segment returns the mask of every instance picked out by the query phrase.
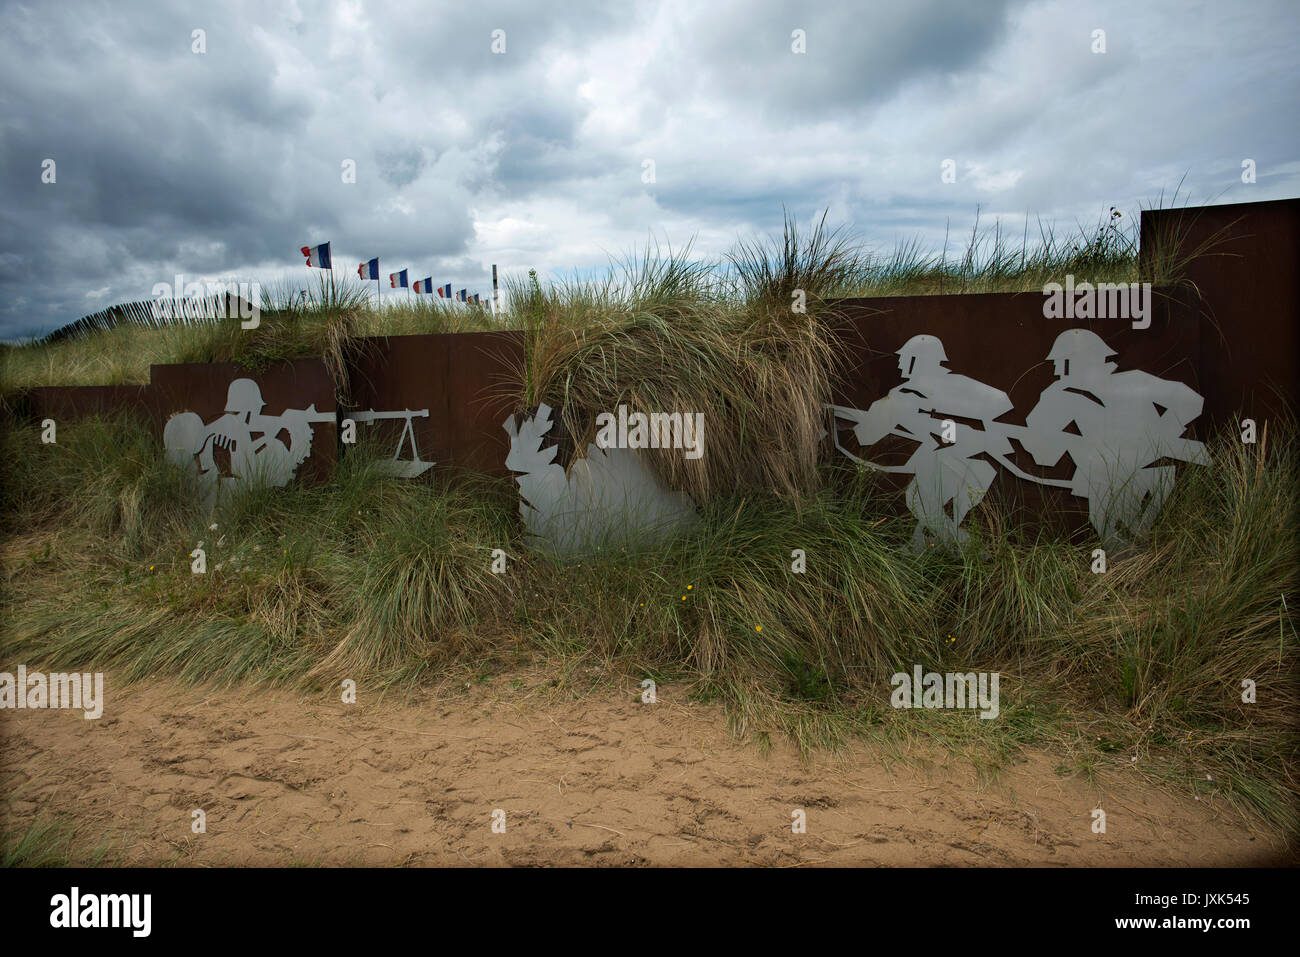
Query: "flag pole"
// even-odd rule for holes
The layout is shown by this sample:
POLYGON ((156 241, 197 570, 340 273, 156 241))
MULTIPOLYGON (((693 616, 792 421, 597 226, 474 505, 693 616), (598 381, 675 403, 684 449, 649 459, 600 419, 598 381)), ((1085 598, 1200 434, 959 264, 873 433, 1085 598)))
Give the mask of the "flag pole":
POLYGON ((498 274, 497 265, 493 263, 492 268, 493 300, 492 307, 494 316, 499 314, 498 274))

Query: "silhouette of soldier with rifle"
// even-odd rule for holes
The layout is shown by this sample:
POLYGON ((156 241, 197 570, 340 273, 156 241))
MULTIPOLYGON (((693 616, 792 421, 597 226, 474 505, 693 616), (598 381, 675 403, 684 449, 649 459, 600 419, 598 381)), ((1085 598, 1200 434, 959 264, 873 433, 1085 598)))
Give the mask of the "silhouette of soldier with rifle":
POLYGON ((865 411, 831 405, 834 415, 854 422, 854 435, 861 446, 871 446, 890 434, 921 443, 903 466, 882 466, 867 462, 844 449, 836 437, 836 447, 853 461, 878 471, 911 473, 913 477, 906 490, 906 504, 918 520, 912 539, 912 550, 919 552, 926 548, 927 533, 946 544, 965 542, 969 535, 959 527, 968 512, 980 502, 997 474, 994 465, 972 458, 979 454, 1008 455, 1013 451, 1006 437, 1006 427, 992 421, 1013 407, 1006 394, 979 381, 952 372, 942 364, 948 359, 939 339, 929 335, 913 336, 899 351, 899 370, 905 380, 865 411), (942 428, 942 421, 954 416, 981 421, 979 429, 953 422, 953 441, 947 442, 934 431, 942 428))
POLYGON ((195 413, 184 413, 169 420, 164 428, 164 441, 169 459, 183 465, 197 460, 199 481, 205 504, 213 505, 221 488, 229 490, 242 483, 245 487, 258 481, 282 488, 292 479, 298 466, 310 456, 314 423, 335 423, 335 413, 317 413, 314 404, 303 410, 290 409, 277 416, 261 415, 265 403, 255 380, 240 378, 229 384, 224 415, 206 426, 195 413), (229 454, 229 476, 224 476, 215 455, 217 448, 229 454), (287 433, 288 445, 279 439, 280 432, 287 433))
POLYGON ((878 471, 911 473, 914 477, 907 490, 907 505, 918 520, 912 543, 914 549, 924 549, 927 533, 949 544, 966 540, 960 522, 985 495, 997 472, 993 464, 972 458, 985 452, 1016 476, 1042 485, 1063 487, 1088 500, 1090 521, 1105 544, 1123 544, 1125 533, 1136 536, 1148 530, 1173 486, 1176 466, 1155 464, 1166 459, 1209 465, 1209 457, 1202 443, 1182 437, 1188 424, 1200 415, 1204 400, 1186 385, 1140 371, 1116 372, 1115 364, 1106 360, 1115 353, 1094 332, 1071 328, 1057 338, 1047 357, 1055 363, 1057 379, 1042 392, 1024 427, 992 421, 1012 407, 1005 393, 942 367, 947 358, 937 337, 914 336, 899 352, 904 382, 864 411, 832 406, 835 415, 855 422, 854 433, 860 445, 869 446, 892 434, 922 443, 904 466, 883 466, 867 462, 844 449, 836 435, 836 447, 853 461, 878 471), (1028 474, 1014 463, 1009 438, 1015 436, 1040 466, 1055 466, 1067 453, 1076 468, 1068 480, 1052 479, 1028 474), (956 427, 951 444, 936 438, 931 430, 944 415, 980 420, 982 428, 956 427))

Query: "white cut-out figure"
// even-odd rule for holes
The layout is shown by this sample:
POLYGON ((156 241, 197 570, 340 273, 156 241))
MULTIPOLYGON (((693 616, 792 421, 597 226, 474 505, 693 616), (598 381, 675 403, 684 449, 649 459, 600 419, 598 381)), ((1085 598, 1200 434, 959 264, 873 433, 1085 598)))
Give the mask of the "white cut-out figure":
POLYGON ((317 413, 314 404, 305 410, 287 410, 278 416, 263 416, 260 411, 265 405, 257 382, 242 377, 229 384, 224 415, 205 426, 195 413, 182 413, 169 420, 163 430, 167 459, 183 466, 197 464, 197 476, 204 504, 210 508, 222 492, 262 482, 282 488, 292 479, 298 466, 310 456, 313 434, 311 423, 335 422, 334 413, 317 413), (217 448, 229 453, 229 475, 224 476, 215 455, 217 448), (285 445, 278 437, 281 432, 286 432, 290 443, 285 445))
POLYGON ((943 367, 948 358, 939 339, 927 334, 912 337, 899 351, 899 370, 905 380, 865 411, 832 406, 836 415, 854 422, 854 434, 860 446, 871 446, 891 434, 921 443, 904 466, 883 467, 866 462, 836 444, 847 457, 878 470, 914 474, 904 496, 910 510, 918 521, 911 542, 915 552, 925 550, 928 533, 946 544, 965 541, 968 535, 960 526, 967 513, 983 499, 998 471, 992 464, 971 457, 983 453, 1001 456, 1012 452, 1004 427, 992 421, 1013 407, 1004 392, 943 367), (942 420, 955 416, 980 422, 979 429, 963 422, 957 425, 954 443, 944 443, 940 434, 942 420))
POLYGON ((516 475, 521 497, 520 512, 526 528, 540 547, 559 555, 575 554, 598 547, 637 540, 653 541, 696 520, 695 505, 686 494, 668 489, 642 462, 634 450, 619 448, 603 449, 588 444, 586 457, 573 462, 568 473, 554 461, 558 448, 542 448, 543 438, 553 425, 550 407, 542 403, 534 415, 517 423, 513 415, 503 425, 511 440, 505 463, 516 475))
POLYGON ((1059 335, 1047 357, 1054 362, 1057 380, 1045 389, 1027 420, 1021 442, 1039 465, 1055 465, 1067 452, 1075 467, 1069 486, 1073 494, 1088 499, 1090 521, 1105 544, 1123 543, 1125 526, 1134 537, 1149 529, 1174 483, 1176 466, 1152 464, 1163 458, 1208 465, 1210 460, 1203 443, 1183 438, 1187 425, 1201 414, 1204 399, 1186 385, 1139 371, 1115 372, 1116 364, 1106 360, 1115 354, 1100 337, 1086 329, 1071 329, 1059 335))
POLYGON ((922 549, 926 530, 948 543, 966 539, 959 523, 987 492, 996 471, 990 463, 971 460, 970 456, 988 452, 1018 478, 1044 485, 1063 487, 1088 500, 1090 521, 1105 544, 1123 544, 1123 528, 1135 536, 1149 529, 1174 483, 1175 466, 1153 464, 1164 458, 1209 465, 1205 445, 1182 437, 1187 425, 1200 414, 1204 400, 1186 385, 1138 371, 1118 373, 1107 358, 1115 353, 1094 332, 1075 328, 1060 334, 1047 357, 1054 362, 1058 380, 1043 391, 1024 428, 991 421, 1012 408, 1005 394, 975 380, 953 374, 938 364, 947 360, 938 338, 916 335, 900 351, 900 370, 906 380, 865 412, 832 405, 835 415, 855 422, 854 434, 861 445, 872 445, 891 433, 923 442, 906 465, 886 467, 867 462, 844 449, 836 436, 836 447, 850 459, 880 471, 913 473, 906 502, 918 521, 912 547, 922 549), (1039 465, 1054 466, 1068 453, 1075 468, 1070 480, 1050 479, 1025 473, 1012 460, 1008 436, 1016 436, 1039 465), (945 414, 981 420, 982 430, 959 424, 956 442, 947 446, 930 430, 945 414))
POLYGON ((391 460, 382 464, 383 470, 392 475, 402 478, 417 478, 435 464, 421 459, 416 440, 413 422, 414 418, 429 418, 429 409, 420 410, 386 411, 376 411, 372 409, 351 413, 350 418, 359 423, 373 423, 384 420, 405 419, 405 425, 399 438, 397 447, 391 460), (399 458, 408 439, 411 447, 412 459, 406 460, 399 458))

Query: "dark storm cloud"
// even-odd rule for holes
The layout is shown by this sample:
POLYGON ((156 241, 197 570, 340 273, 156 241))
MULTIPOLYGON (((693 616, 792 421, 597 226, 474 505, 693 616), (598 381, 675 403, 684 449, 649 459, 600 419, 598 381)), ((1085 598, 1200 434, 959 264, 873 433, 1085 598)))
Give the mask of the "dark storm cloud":
POLYGON ((536 94, 528 94, 512 102, 485 122, 484 129, 500 146, 490 178, 505 197, 524 198, 551 187, 556 182, 596 177, 608 172, 618 159, 607 151, 587 146, 579 148, 576 137, 585 113, 577 104, 551 102, 536 94))
MULTIPOLYGON (((469 152, 493 124, 490 108, 476 117, 470 87, 480 103, 508 102, 485 87, 528 89, 527 76, 557 43, 575 47, 608 16, 608 4, 572 4, 558 22, 539 9, 509 14, 488 3, 437 15, 436 32, 448 42, 430 43, 427 4, 394 5, 371 11, 374 19, 357 27, 359 41, 379 46, 382 73, 363 57, 330 51, 348 25, 329 27, 314 9, 257 4, 184 8, 169 5, 84 3, 46 6, 6 5, 0 67, 5 92, 0 165, 5 201, 0 212, 0 337, 39 332, 109 303, 85 301, 85 290, 109 287, 108 301, 147 296, 139 276, 250 271, 265 261, 293 262, 297 246, 349 226, 349 237, 389 255, 460 254, 473 234, 465 185, 481 185, 486 158, 467 157, 459 167, 430 165, 452 145, 469 152), (460 134, 429 130, 429 112, 449 103, 466 111, 470 121, 460 134), (438 178, 403 202, 411 210, 405 221, 384 207, 431 170, 438 178), (496 27, 506 28, 507 56, 492 58, 485 41, 496 27), (366 106, 387 99, 393 105, 390 124, 367 119, 366 106), (358 167, 357 184, 341 183, 341 163, 350 158, 358 167), (56 160, 56 183, 40 182, 44 159, 56 160), (205 30, 206 53, 192 51, 194 29, 205 30), (406 145, 387 142, 393 130, 410 130, 406 145), (201 257, 184 253, 185 245, 203 248, 201 257)), ((517 153, 526 156, 540 144, 570 143, 575 120, 571 108, 541 101, 526 115, 503 111, 517 153)))
POLYGON ((400 188, 413 182, 425 166, 424 152, 419 146, 398 150, 381 150, 376 152, 376 161, 384 181, 394 188, 400 188))
MULTIPOLYGON (((57 6, 7 7, 4 18, 18 27, 3 40, 3 79, 7 94, 3 119, 2 180, 6 198, 0 217, 5 236, 0 281, 5 293, 0 312, 6 334, 36 331, 108 303, 86 302, 83 294, 162 260, 177 258, 182 241, 199 238, 212 248, 202 266, 210 271, 232 268, 269 252, 269 225, 284 208, 278 194, 262 195, 248 185, 262 180, 267 147, 250 150, 271 129, 293 137, 311 111, 299 93, 272 89, 273 68, 242 27, 205 15, 210 45, 227 35, 243 41, 226 51, 217 70, 190 49, 195 20, 165 6, 145 17, 124 16, 121 6, 57 6), (56 183, 42 183, 40 173, 46 157, 55 160, 56 183), (28 301, 18 310, 11 305, 20 295, 28 301)), ((121 297, 144 297, 149 289, 122 288, 121 297)))
POLYGON ((905 4, 810 4, 798 2, 769 4, 756 9, 743 3, 709 6, 709 14, 691 32, 682 59, 697 62, 696 82, 740 97, 756 99, 772 115, 812 116, 837 111, 853 112, 887 98, 905 84, 925 76, 958 74, 989 54, 1006 29, 1007 13, 1012 4, 1005 0, 971 3, 960 0, 916 0, 905 4), (792 53, 794 30, 802 30, 805 51, 801 56, 792 53))
POLYGON ((985 220, 1035 214, 1085 220, 1112 202, 1127 208, 1188 176, 1183 197, 1227 201, 1296 195, 1300 174, 1294 117, 1299 106, 1287 4, 1208 4, 1189 22, 1178 6, 1136 8, 1124 2, 924 0, 906 4, 609 2, 428 4, 417 2, 159 4, 129 2, 6 3, 0 11, 0 339, 45 331, 114 302, 140 298, 175 273, 301 283, 307 275, 296 248, 329 239, 342 265, 372 256, 465 286, 483 281, 492 261, 509 271, 590 269, 654 235, 714 255, 737 236, 779 228, 783 205, 803 221, 823 210, 879 246, 918 235, 938 248, 949 220, 953 235, 968 228, 978 205, 985 220), (949 157, 959 169, 957 184, 941 184, 938 165, 949 157), (1245 156, 1259 164, 1257 185, 1238 181, 1245 156), (1091 32, 1107 29, 1108 53, 1090 51, 1091 32), (45 158, 57 161, 57 184, 40 182, 45 158), (790 50, 795 29, 806 32, 806 54, 790 50), (195 29, 206 30, 206 54, 191 50, 195 29), (491 52, 494 30, 504 30, 505 54, 491 52), (642 180, 647 159, 655 164, 655 182, 642 180), (356 183, 342 181, 347 163, 355 163, 356 183))

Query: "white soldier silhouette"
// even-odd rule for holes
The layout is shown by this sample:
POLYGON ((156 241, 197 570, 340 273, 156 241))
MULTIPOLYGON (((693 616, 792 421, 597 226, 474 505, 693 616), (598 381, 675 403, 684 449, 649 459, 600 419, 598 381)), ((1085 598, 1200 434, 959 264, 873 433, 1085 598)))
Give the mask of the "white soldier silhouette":
POLYGON ((164 442, 169 460, 183 466, 197 463, 198 479, 205 505, 211 507, 221 492, 260 482, 282 488, 292 479, 298 466, 310 456, 314 422, 335 422, 334 413, 317 413, 314 404, 305 410, 288 410, 277 416, 261 415, 265 405, 258 384, 250 378, 232 380, 229 386, 224 415, 205 426, 198 415, 188 412, 172 417, 164 427, 164 442), (215 455, 217 448, 229 454, 229 475, 224 475, 215 455), (288 446, 278 437, 282 432, 288 434, 288 446))
POLYGON ((866 462, 836 444, 847 457, 879 471, 910 472, 914 477, 906 489, 905 501, 918 522, 912 538, 912 548, 919 552, 927 546, 927 533, 947 544, 965 541, 969 535, 959 527, 968 512, 983 499, 997 473, 995 466, 971 457, 983 453, 1002 456, 1012 453, 1004 428, 992 421, 1013 407, 1006 394, 977 380, 951 372, 943 364, 948 360, 940 339, 930 335, 916 335, 897 352, 904 381, 865 411, 831 406, 837 416, 855 421, 854 435, 861 446, 871 446, 891 434, 921 443, 905 465, 886 467, 866 462), (980 421, 981 429, 963 424, 956 428, 954 443, 944 443, 940 434, 942 420, 955 416, 980 421))
POLYGON ((989 489, 997 470, 989 463, 970 458, 986 452, 1023 480, 1069 489, 1089 502, 1089 519, 1103 541, 1112 545, 1124 542, 1124 530, 1135 536, 1149 529, 1174 483, 1175 466, 1154 464, 1163 458, 1208 465, 1209 458, 1203 443, 1183 438, 1187 425, 1200 414, 1204 400, 1186 385, 1138 371, 1120 372, 1106 359, 1115 353, 1094 332, 1074 328, 1058 336, 1047 357, 1055 363, 1058 380, 1043 391, 1024 428, 992 421, 1012 407, 1004 392, 941 367, 947 358, 937 337, 916 335, 900 350, 900 370, 906 380, 864 412, 832 405, 835 415, 855 422, 854 433, 860 445, 872 445, 891 433, 923 442, 904 466, 882 466, 865 461, 844 449, 836 437, 836 447, 852 460, 879 471, 913 473, 905 499, 918 524, 912 540, 913 549, 924 549, 926 531, 949 544, 967 539, 959 524, 989 489), (1014 435, 1040 466, 1056 465, 1067 452, 1075 467, 1070 480, 1051 479, 1028 474, 1014 464, 1008 437, 1014 435), (981 419, 982 429, 958 426, 955 444, 942 444, 928 430, 944 415, 981 419))
POLYGON ((1099 336, 1085 329, 1071 329, 1059 335, 1047 357, 1055 363, 1057 380, 1046 388, 1028 417, 1021 443, 1040 465, 1054 465, 1067 453, 1076 467, 1068 486, 1075 495, 1089 499, 1089 519, 1105 544, 1123 543, 1123 526, 1135 537, 1149 528, 1174 484, 1175 466, 1152 464, 1164 458, 1209 465, 1209 457, 1203 444, 1182 437, 1187 425, 1201 413, 1204 400, 1188 386, 1140 371, 1115 372, 1116 364, 1105 360, 1115 354, 1099 336))
POLYGON ((503 425, 511 440, 505 464, 515 475, 520 493, 520 514, 534 544, 558 556, 578 554, 596 547, 629 541, 651 542, 696 521, 696 505, 686 494, 668 489, 632 449, 622 448, 603 449, 589 443, 586 456, 573 461, 568 471, 555 461, 557 446, 543 447, 544 437, 553 426, 550 407, 542 403, 532 417, 508 418, 503 425))

